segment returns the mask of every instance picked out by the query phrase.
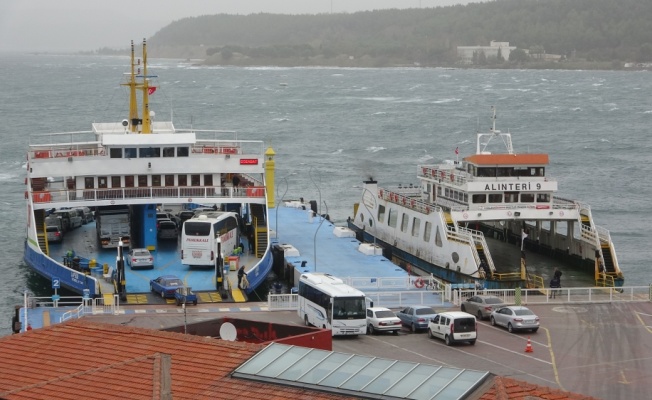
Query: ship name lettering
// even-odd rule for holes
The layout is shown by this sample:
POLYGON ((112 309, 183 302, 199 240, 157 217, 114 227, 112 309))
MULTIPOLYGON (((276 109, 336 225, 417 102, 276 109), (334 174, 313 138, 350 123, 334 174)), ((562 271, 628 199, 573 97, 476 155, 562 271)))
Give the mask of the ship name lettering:
POLYGON ((486 184, 484 190, 487 191, 524 191, 531 190, 531 183, 492 183, 490 184, 486 184))

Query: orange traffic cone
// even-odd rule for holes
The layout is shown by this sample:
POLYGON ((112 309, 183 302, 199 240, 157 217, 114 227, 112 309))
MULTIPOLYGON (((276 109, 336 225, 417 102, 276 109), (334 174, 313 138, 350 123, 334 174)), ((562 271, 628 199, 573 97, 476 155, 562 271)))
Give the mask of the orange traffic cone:
POLYGON ((533 350, 531 343, 530 337, 528 337, 528 338, 525 350, 526 353, 530 353, 534 351, 533 350))

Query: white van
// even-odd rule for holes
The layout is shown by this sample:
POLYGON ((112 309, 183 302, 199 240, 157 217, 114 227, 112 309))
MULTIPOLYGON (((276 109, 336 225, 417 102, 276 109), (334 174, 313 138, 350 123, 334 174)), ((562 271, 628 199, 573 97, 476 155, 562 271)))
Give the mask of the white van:
POLYGON ((436 337, 444 340, 447 346, 457 342, 468 342, 474 346, 477 338, 477 322, 475 316, 462 311, 452 311, 437 314, 430 321, 428 325, 428 336, 431 338, 436 337))

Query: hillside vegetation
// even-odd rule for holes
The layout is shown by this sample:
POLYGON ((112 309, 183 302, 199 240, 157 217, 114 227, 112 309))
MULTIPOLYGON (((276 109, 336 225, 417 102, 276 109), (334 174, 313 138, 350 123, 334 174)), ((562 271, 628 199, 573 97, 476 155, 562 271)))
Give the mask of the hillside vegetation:
POLYGON ((381 67, 398 65, 449 66, 458 64, 456 46, 488 45, 491 40, 505 42, 524 50, 511 60, 492 60, 496 66, 531 66, 537 62, 525 54, 561 54, 567 63, 588 62, 617 68, 625 62, 652 62, 652 1, 632 0, 498 0, 489 2, 434 8, 361 12, 349 14, 286 15, 270 14, 232 15, 222 14, 180 19, 164 27, 148 40, 149 54, 156 57, 198 58, 209 64, 254 65, 324 65, 381 67))

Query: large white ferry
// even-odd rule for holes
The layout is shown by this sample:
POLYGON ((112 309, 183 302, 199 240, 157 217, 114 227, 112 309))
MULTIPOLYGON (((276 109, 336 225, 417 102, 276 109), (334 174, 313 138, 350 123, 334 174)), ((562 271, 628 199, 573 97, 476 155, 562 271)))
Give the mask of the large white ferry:
POLYGON ((349 227, 366 241, 374 241, 386 249, 386 255, 408 270, 415 268, 451 283, 482 284, 487 288, 524 287, 545 287, 555 267, 566 272, 565 276, 574 279, 567 286, 594 283, 600 286, 622 286, 624 280, 609 232, 594 223, 589 205, 579 201, 565 199, 555 196, 558 189, 557 181, 545 175, 549 154, 516 153, 512 147, 511 134, 496 130, 494 107, 490 132, 477 134, 476 153, 460 160, 450 160, 438 165, 419 165, 417 171, 419 184, 381 189, 372 178, 364 182, 361 203, 355 205, 353 217, 349 219, 349 227), (497 145, 502 148, 500 153, 491 152, 497 145))
MULTIPOLYGON (((123 121, 92 124, 92 130, 31 135, 27 156, 26 200, 28 217, 24 259, 39 274, 51 280, 54 288, 64 288, 93 297, 116 292, 122 296, 150 292, 150 280, 162 275, 176 275, 195 290, 208 292, 207 301, 244 301, 245 295, 263 283, 272 265, 268 224, 267 181, 273 182, 274 152, 261 141, 239 140, 233 131, 177 129, 171 121, 155 121, 153 111, 149 109, 149 97, 156 89, 155 76, 148 73, 146 44, 143 40, 142 63, 136 59, 132 41, 130 70, 124 83, 129 93, 129 109, 123 121), (211 254, 215 267, 193 268, 191 260, 182 262, 180 240, 159 239, 157 233, 157 211, 171 215, 205 204, 215 210, 238 213, 240 226, 228 228, 229 241, 236 235, 236 248, 218 248, 211 254), (129 248, 147 248, 153 256, 154 268, 134 270, 116 257, 118 246, 125 255, 129 248), (244 264, 250 286, 241 292, 237 288, 235 269, 244 264)), ((131 299, 137 302, 148 302, 142 296, 131 299)), ((186 258, 202 252, 194 250, 186 258)))

